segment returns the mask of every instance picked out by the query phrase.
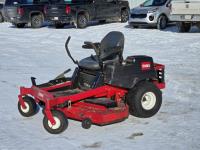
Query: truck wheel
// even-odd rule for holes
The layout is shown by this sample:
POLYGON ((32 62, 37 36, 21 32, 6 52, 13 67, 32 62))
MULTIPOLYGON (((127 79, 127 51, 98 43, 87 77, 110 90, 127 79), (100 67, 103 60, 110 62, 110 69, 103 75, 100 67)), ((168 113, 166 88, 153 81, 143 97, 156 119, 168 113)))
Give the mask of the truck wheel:
POLYGON ((24 23, 19 23, 17 24, 13 24, 18 28, 24 28, 26 24, 24 23))
POLYGON ((55 28, 59 29, 64 28, 65 24, 56 22, 55 24, 55 28))
POLYGON ((26 108, 24 109, 21 105, 19 101, 18 103, 18 109, 21 115, 25 117, 30 117, 36 114, 37 110, 37 105, 33 98, 28 96, 24 96, 26 97, 23 97, 23 99, 25 103, 26 108))
POLYGON ((43 19, 41 15, 33 15, 31 18, 31 27, 34 28, 38 28, 42 27, 43 23, 43 19))
POLYGON ((154 84, 150 82, 142 82, 137 86, 129 91, 127 97, 127 102, 129 106, 129 110, 131 115, 142 118, 146 118, 151 117, 156 114, 159 110, 161 106, 162 102, 162 94, 160 90, 154 84))
POLYGON ((46 116, 44 116, 43 123, 43 125, 47 132, 48 132, 52 134, 57 134, 61 133, 66 130, 66 129, 68 126, 68 121, 65 115, 60 111, 58 111, 54 110, 53 112, 52 110, 52 114, 54 119, 56 123, 55 125, 52 125, 50 121, 48 120, 46 116))
POLYGON ((4 19, 2 14, 0 12, 0 23, 4 22, 4 19))
POLYGON ((157 29, 162 30, 166 28, 167 26, 167 24, 168 20, 166 16, 162 15, 158 18, 157 25, 157 29))
POLYGON ((84 14, 79 14, 77 18, 77 27, 80 28, 86 28, 88 23, 88 19, 86 15, 84 14))
POLYGON ((125 9, 121 11, 121 22, 124 23, 128 21, 129 17, 129 13, 127 9, 125 9))
POLYGON ((191 23, 178 22, 176 23, 178 30, 178 32, 182 33, 185 32, 189 32, 191 27, 191 23))

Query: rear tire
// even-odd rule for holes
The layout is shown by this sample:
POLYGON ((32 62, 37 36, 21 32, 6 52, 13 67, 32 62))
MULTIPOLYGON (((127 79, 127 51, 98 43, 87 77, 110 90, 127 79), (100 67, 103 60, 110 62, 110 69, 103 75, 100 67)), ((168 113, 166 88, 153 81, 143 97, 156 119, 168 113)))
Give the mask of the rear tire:
POLYGON ((0 12, 0 23, 4 22, 4 19, 2 14, 0 12))
POLYGON ((122 11, 121 9, 121 22, 124 23, 128 21, 129 17, 129 13, 127 9, 123 9, 122 11))
POLYGON ((176 23, 178 30, 178 32, 182 33, 187 32, 189 32, 191 27, 191 23, 179 22, 176 23))
POLYGON ((60 111, 55 110, 51 112, 53 113, 52 114, 56 122, 55 126, 54 124, 53 126, 49 120, 48 120, 46 116, 44 116, 43 123, 43 125, 47 132, 51 133, 52 134, 59 134, 63 132, 67 129, 68 125, 68 121, 65 115, 60 111))
POLYGON ((43 24, 43 17, 40 15, 33 15, 31 18, 31 27, 34 28, 41 28, 43 24))
POLYGON ((82 30, 82 28, 86 28, 88 23, 88 19, 86 15, 84 14, 79 14, 77 18, 77 28, 81 28, 82 30))
POLYGON ((24 23, 19 23, 17 24, 13 24, 18 28, 24 28, 26 24, 24 23))
POLYGON ((21 115, 25 117, 30 117, 36 114, 37 110, 37 105, 35 101, 32 97, 26 96, 24 97, 23 98, 23 99, 25 103, 26 108, 24 110, 22 107, 20 103, 19 101, 18 103, 18 109, 21 115))
POLYGON ((162 102, 162 94, 160 90, 154 84, 150 82, 142 82, 134 88, 129 91, 127 96, 126 97, 127 102, 129 106, 129 110, 131 115, 141 118, 146 118, 151 117, 156 114, 159 110, 161 106, 162 102))
POLYGON ((158 18, 157 27, 157 29, 162 30, 166 28, 167 26, 167 24, 168 20, 166 16, 162 15, 158 18))

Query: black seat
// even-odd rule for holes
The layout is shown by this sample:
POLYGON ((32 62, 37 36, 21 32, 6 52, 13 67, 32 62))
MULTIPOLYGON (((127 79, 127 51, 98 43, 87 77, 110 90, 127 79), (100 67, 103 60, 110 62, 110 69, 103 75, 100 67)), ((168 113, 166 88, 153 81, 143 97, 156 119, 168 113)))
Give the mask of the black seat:
POLYGON ((100 64, 108 61, 109 62, 118 63, 122 62, 123 58, 122 55, 124 47, 124 36, 121 32, 113 31, 109 33, 103 38, 103 39, 99 45, 100 46, 96 48, 98 52, 98 54, 94 56, 88 57, 84 59, 82 59, 79 63, 79 67, 91 70, 97 70, 101 69, 102 64, 100 64))
POLYGON ((79 67, 90 70, 100 70, 101 69, 99 64, 100 64, 98 59, 97 56, 92 56, 88 57, 84 59, 83 58, 80 62, 79 60, 79 67))

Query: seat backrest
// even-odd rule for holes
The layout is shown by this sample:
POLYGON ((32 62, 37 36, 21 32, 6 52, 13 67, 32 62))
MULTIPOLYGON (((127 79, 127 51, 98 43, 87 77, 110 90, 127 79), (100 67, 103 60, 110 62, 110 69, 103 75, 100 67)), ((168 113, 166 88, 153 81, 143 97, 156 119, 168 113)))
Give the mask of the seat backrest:
POLYGON ((119 59, 123 59, 122 57, 124 46, 124 37, 123 33, 117 31, 113 31, 109 33, 102 39, 100 46, 100 58, 103 62, 104 61, 108 59, 116 59, 114 58, 119 57, 119 59))

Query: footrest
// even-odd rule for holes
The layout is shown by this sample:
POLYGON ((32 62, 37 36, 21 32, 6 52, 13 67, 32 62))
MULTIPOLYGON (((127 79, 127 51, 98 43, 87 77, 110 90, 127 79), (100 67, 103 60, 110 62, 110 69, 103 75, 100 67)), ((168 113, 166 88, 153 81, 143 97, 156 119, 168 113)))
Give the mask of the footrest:
POLYGON ((117 106, 117 105, 115 101, 113 100, 111 100, 107 98, 95 98, 91 99, 87 99, 83 102, 94 104, 95 104, 107 107, 108 108, 118 107, 117 106))

